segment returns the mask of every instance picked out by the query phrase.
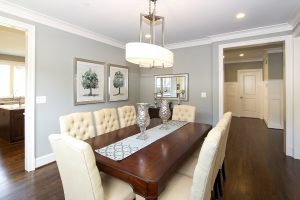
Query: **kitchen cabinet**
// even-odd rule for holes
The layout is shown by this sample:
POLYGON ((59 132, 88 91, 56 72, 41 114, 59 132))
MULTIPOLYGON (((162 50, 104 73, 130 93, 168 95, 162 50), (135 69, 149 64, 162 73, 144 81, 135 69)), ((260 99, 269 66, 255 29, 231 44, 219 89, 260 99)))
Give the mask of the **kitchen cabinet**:
POLYGON ((0 108, 0 138, 1 138, 11 143, 20 141, 24 139, 24 106, 20 106, 19 104, 14 104, 16 105, 1 105, 0 108))

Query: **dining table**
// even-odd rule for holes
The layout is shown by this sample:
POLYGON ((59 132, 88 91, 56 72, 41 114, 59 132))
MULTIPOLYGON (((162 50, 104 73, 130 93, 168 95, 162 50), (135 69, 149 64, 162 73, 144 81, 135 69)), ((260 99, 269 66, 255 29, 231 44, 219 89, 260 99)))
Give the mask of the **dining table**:
MULTIPOLYGON (((96 152, 95 150, 102 148, 136 134, 140 133, 140 129, 137 125, 133 125, 91 138, 85 141, 90 144, 95 154, 96 164, 99 170, 103 172, 126 182, 132 186, 134 192, 148 200, 153 200, 158 199, 159 194, 164 190, 170 178, 176 171, 193 153, 202 143, 212 126, 208 124, 190 122, 185 125, 145 147, 120 161, 115 161, 96 152)), ((150 124, 147 129, 162 125, 162 120, 158 118, 155 118, 150 120, 150 124)))

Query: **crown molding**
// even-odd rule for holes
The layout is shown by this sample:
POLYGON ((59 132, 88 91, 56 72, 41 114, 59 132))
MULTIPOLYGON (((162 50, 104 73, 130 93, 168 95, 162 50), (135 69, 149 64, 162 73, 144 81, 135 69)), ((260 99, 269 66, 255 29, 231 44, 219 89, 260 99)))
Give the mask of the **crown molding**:
POLYGON ((201 39, 185 41, 185 42, 174 43, 166 45, 165 46, 166 48, 171 49, 176 49, 189 47, 198 46, 202 45, 211 44, 212 42, 210 38, 203 38, 201 39))
POLYGON ((42 24, 74 34, 100 42, 116 47, 124 49, 126 45, 122 42, 106 36, 93 32, 75 25, 66 22, 53 17, 48 16, 38 12, 28 9, 12 3, 5 1, 1 1, 0 4, 0 11, 9 14, 22 18, 42 24))
POLYGON ((239 60, 225 61, 224 64, 229 64, 242 63, 257 62, 261 62, 264 60, 261 58, 257 58, 259 59, 247 59, 239 60))
POLYGON ((170 44, 166 45, 166 48, 173 49, 183 48, 196 46, 210 44, 216 42, 217 42, 236 39, 249 37, 254 36, 266 35, 269 34, 282 32, 291 31, 293 30, 293 26, 287 23, 282 23, 284 24, 279 24, 275 25, 256 28, 243 30, 241 31, 232 32, 221 34, 209 36, 205 38, 194 40, 187 41, 183 42, 170 44))
POLYGON ((282 32, 291 31, 293 30, 293 26, 287 23, 281 23, 283 24, 279 24, 268 26, 260 27, 251 29, 247 29, 240 31, 231 32, 223 34, 214 35, 210 36, 212 42, 216 42, 230 40, 236 39, 249 37, 256 36, 264 35, 282 32))

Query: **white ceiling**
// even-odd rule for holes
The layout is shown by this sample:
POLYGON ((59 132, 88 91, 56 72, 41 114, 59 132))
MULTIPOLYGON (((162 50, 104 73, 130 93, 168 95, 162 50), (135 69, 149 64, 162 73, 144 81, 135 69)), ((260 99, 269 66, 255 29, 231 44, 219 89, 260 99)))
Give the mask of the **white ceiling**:
MULTIPOLYGON (((157 0, 157 14, 164 16, 166 20, 165 36, 166 44, 181 42, 202 38, 213 35, 255 28, 285 23, 287 23, 295 17, 300 7, 300 0, 204 0, 157 0), (236 20, 235 15, 239 12, 244 12, 247 16, 241 20, 236 20)), ((64 0, 9 0, 9 2, 27 8, 81 27, 102 35, 104 35, 124 43, 128 42, 137 41, 139 37, 139 13, 148 13, 148 0, 64 0)))
POLYGON ((17 30, 17 29, 8 28, 0 25, 0 54, 12 55, 17 56, 25 56, 25 43, 26 39, 25 36, 25 32, 17 30))

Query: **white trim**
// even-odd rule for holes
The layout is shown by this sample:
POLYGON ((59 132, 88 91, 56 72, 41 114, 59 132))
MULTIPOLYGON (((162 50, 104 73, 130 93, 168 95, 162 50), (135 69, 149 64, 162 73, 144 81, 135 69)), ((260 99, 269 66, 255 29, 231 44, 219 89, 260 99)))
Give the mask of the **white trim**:
POLYGON ((25 97, 26 101, 25 102, 25 171, 31 171, 35 169, 35 26, 34 26, 21 22, 7 18, 1 17, 0 15, 0 24, 5 26, 22 30, 26 32, 26 45, 27 49, 26 54, 26 62, 25 66, 27 67, 26 72, 26 92, 25 97))
POLYGON ((109 37, 91 31, 75 25, 66 22, 53 17, 51 17, 41 13, 25 8, 13 3, 11 3, 7 1, 1 1, 0 11, 26 19, 52 27, 58 29, 71 33, 87 38, 113 46, 120 48, 125 48, 125 43, 122 42, 109 37))
POLYGON ((171 44, 165 45, 166 48, 171 49, 176 49, 190 47, 204 45, 211 44, 212 42, 213 41, 209 38, 200 38, 202 39, 191 40, 177 43, 173 43, 171 44))
POLYGON ((280 46, 280 48, 275 48, 267 49, 267 52, 268 54, 281 53, 283 52, 283 50, 280 46))
POLYGON ((263 62, 263 59, 261 58, 257 58, 259 59, 249 59, 239 60, 225 61, 224 64, 228 64, 241 63, 256 62, 263 62))
POLYGON ((192 40, 176 43, 166 45, 166 48, 171 49, 176 49, 190 47, 203 45, 210 44, 214 42, 216 42, 230 40, 249 37, 256 36, 264 35, 288 31, 292 31, 294 27, 289 24, 285 23, 282 24, 278 24, 269 26, 261 27, 239 31, 231 32, 222 34, 214 35, 209 36, 205 38, 195 39, 197 40, 192 40))
POLYGON ((225 48, 237 47, 244 46, 262 44, 274 42, 281 42, 281 41, 285 42, 285 50, 284 48, 285 54, 285 81, 286 91, 285 95, 286 99, 285 105, 286 115, 286 126, 285 133, 286 131, 285 146, 285 151, 286 155, 294 157, 294 152, 293 148, 294 148, 293 140, 294 136, 293 125, 293 52, 292 35, 286 35, 284 36, 272 37, 254 40, 250 40, 239 42, 225 44, 221 44, 218 46, 219 72, 219 117, 220 119, 224 112, 224 85, 223 52, 225 48))
POLYGON ((241 38, 256 36, 282 32, 289 31, 293 30, 293 27, 290 25, 286 23, 282 23, 284 24, 279 24, 268 26, 261 27, 239 31, 222 34, 210 36, 211 37, 213 42, 217 42, 221 41, 230 40, 241 38))
POLYGON ((55 161, 55 158, 54 153, 52 153, 36 158, 36 163, 35 167, 38 168, 42 166, 46 165, 55 161))

